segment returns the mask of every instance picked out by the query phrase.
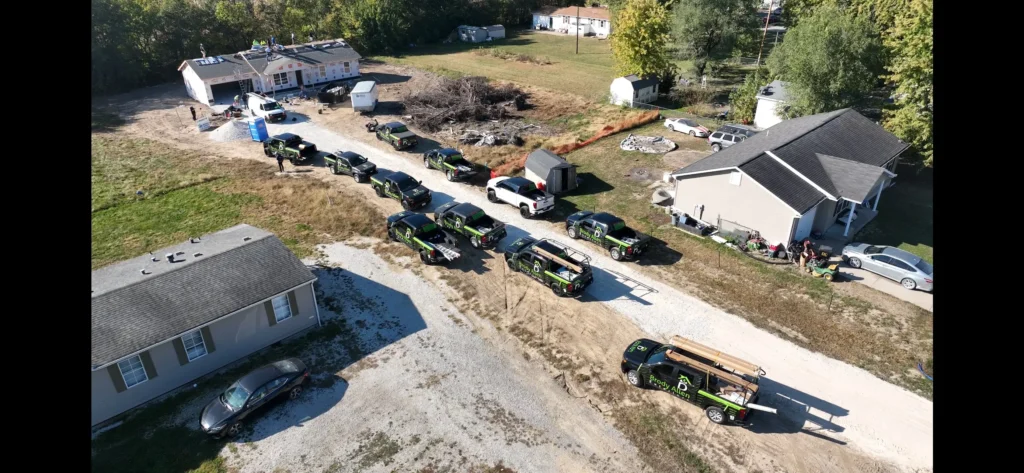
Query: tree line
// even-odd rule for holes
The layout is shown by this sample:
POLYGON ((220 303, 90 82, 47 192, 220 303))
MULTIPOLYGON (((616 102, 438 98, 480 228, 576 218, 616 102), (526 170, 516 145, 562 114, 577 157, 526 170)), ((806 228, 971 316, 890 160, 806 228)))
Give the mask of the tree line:
POLYGON ((586 3, 581 0, 92 0, 92 94, 110 94, 179 79, 177 68, 183 60, 201 56, 200 46, 210 55, 233 53, 250 47, 253 40, 266 41, 273 35, 279 43, 290 43, 293 32, 296 42, 306 42, 311 34, 316 39, 345 38, 362 54, 392 53, 413 44, 422 44, 444 40, 459 24, 520 26, 530 21, 532 11, 545 6, 558 7, 586 3))
MULTIPOLYGON (((775 79, 786 81, 790 98, 783 114, 790 118, 850 107, 869 107, 882 99, 874 96, 880 89, 891 96, 882 107, 882 126, 912 146, 912 150, 929 166, 932 162, 933 73, 932 20, 933 0, 785 0, 783 17, 788 28, 784 41, 769 54, 762 67, 747 76, 743 85, 730 96, 734 120, 751 121, 755 110, 757 90, 775 79)), ((620 74, 657 75, 667 82, 674 83, 677 72, 672 60, 673 53, 693 62, 692 73, 699 77, 712 62, 731 55, 760 50, 764 25, 755 14, 762 0, 613 0, 614 20, 613 50, 620 74)))

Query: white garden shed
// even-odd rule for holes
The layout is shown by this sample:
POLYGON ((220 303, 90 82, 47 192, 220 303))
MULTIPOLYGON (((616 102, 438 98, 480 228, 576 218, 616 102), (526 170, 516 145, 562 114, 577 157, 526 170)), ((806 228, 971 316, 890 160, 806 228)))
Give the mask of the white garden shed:
POLYGON ((653 77, 641 78, 636 75, 627 75, 629 76, 620 77, 613 80, 610 87, 610 103, 617 105, 625 105, 630 107, 634 107, 638 104, 650 104, 657 100, 659 90, 659 81, 653 77))

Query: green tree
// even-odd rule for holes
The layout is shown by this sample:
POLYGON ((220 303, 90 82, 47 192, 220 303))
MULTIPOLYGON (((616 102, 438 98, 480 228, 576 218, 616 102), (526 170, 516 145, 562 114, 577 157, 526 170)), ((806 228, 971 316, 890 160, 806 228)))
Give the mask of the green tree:
POLYGON ((773 50, 766 63, 772 75, 788 82, 789 106, 782 114, 792 117, 824 112, 860 104, 875 86, 883 65, 881 42, 873 26, 866 18, 858 17, 846 10, 829 5, 816 8, 813 14, 788 31, 785 41, 773 50))
POLYGON ((704 74, 708 62, 713 56, 726 55, 741 38, 753 36, 759 24, 756 13, 759 0, 678 0, 673 12, 673 32, 675 39, 679 42, 686 57, 694 60, 694 71, 698 77, 704 74))
POLYGON ((611 46, 618 73, 623 75, 636 74, 640 76, 656 75, 663 76, 672 73, 674 66, 670 60, 667 48, 671 26, 669 13, 665 7, 656 0, 628 0, 625 6, 614 15, 615 32, 611 37, 611 46))
POLYGON ((730 94, 730 102, 732 119, 744 123, 752 123, 757 105, 757 101, 756 97, 760 88, 772 81, 767 67, 760 67, 745 77, 743 84, 730 94))
POLYGON ((886 78, 896 84, 894 106, 883 111, 883 125, 895 135, 912 145, 914 150, 922 157, 926 165, 932 166, 933 154, 932 129, 933 125, 933 44, 932 40, 933 24, 932 12, 933 0, 912 0, 904 14, 895 19, 891 33, 884 38, 885 45, 891 52, 892 58, 888 66, 886 78))

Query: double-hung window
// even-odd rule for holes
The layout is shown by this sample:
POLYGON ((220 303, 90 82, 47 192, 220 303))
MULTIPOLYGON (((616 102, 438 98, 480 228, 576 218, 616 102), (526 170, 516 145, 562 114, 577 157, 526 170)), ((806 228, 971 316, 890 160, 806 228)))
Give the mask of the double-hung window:
POLYGON ((276 322, 279 323, 292 317, 292 313, 288 296, 287 294, 276 297, 272 301, 273 309, 276 322))
POLYGON ((206 345, 202 335, 201 330, 197 330, 182 336, 182 341, 187 357, 190 362, 203 356, 208 353, 206 345))
POLYGON ((130 388, 149 380, 140 356, 137 355, 118 362, 118 367, 125 383, 126 388, 130 388))

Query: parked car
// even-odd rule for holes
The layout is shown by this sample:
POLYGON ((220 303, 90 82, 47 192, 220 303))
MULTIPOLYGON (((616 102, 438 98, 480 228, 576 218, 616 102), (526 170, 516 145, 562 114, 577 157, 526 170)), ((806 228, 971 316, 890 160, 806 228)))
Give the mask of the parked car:
POLYGON ((716 131, 708 137, 708 141, 713 151, 716 152, 733 145, 746 139, 746 137, 742 135, 736 135, 720 131, 716 131))
POLYGON ((530 218, 554 209, 554 196, 546 191, 539 190, 534 183, 524 177, 514 177, 500 176, 489 180, 486 187, 488 200, 493 203, 504 202, 518 207, 523 218, 530 218))
POLYGON ((421 182, 402 172, 396 172, 385 175, 376 174, 370 177, 370 183, 378 197, 387 197, 400 201, 404 210, 414 210, 428 205, 432 199, 432 193, 421 182))
POLYGON ((200 418, 201 427, 204 432, 217 437, 234 436, 239 433, 247 417, 283 393, 288 393, 288 398, 294 400, 301 395, 304 384, 308 381, 310 372, 306 365, 297 358, 289 358, 257 368, 239 379, 203 408, 200 418))
POLYGON ((580 297, 586 287, 594 281, 589 257, 558 242, 546 239, 537 240, 529 237, 521 237, 504 248, 504 257, 510 270, 514 272, 520 272, 551 288, 554 293, 561 297, 580 297))
POLYGON ((325 156, 325 164, 330 169, 333 174, 344 174, 352 176, 356 182, 363 182, 369 179, 373 175, 377 173, 376 165, 357 153, 349 151, 338 153, 332 153, 325 156))
POLYGON ((651 241, 650 237, 627 226, 623 220, 611 214, 603 212, 599 213, 583 210, 569 216, 566 221, 566 230, 569 236, 574 239, 583 238, 599 245, 609 251, 611 258, 617 261, 624 260, 633 260, 646 250, 651 241))
POLYGON ((735 124, 728 124, 723 126, 716 131, 720 131, 736 135, 740 135, 748 138, 752 137, 758 133, 757 131, 749 127, 743 125, 735 124))
POLYGON ((507 230, 502 222, 496 220, 489 216, 481 209, 470 203, 460 203, 456 201, 451 201, 434 210, 434 219, 438 225, 462 235, 470 240, 471 245, 475 248, 494 248, 499 241, 507 235, 507 230))
POLYGON ((904 287, 909 290, 918 289, 928 292, 933 290, 933 267, 921 258, 911 253, 894 247, 861 243, 852 243, 845 246, 841 253, 843 260, 850 266, 854 268, 861 268, 899 282, 904 287))
POLYGON ((421 261, 427 264, 444 263, 458 259, 461 255, 458 250, 456 237, 443 229, 428 217, 406 210, 387 217, 386 224, 386 231, 391 240, 402 243, 419 253, 421 261))
POLYGON ((701 126, 693 120, 685 118, 670 118, 665 120, 664 126, 674 131, 686 134, 695 137, 703 138, 707 137, 710 132, 706 127, 701 126))

